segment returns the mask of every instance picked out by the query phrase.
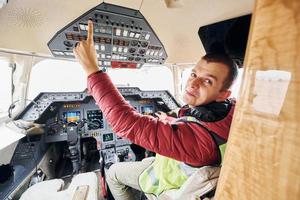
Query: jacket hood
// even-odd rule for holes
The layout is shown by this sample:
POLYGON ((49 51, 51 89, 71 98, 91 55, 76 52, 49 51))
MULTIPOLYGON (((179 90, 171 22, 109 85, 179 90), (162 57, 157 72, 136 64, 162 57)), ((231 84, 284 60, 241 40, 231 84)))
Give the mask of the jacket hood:
POLYGON ((191 108, 188 108, 188 106, 185 106, 186 110, 185 112, 185 116, 192 116, 202 121, 207 122, 213 122, 221 120, 225 118, 229 112, 231 108, 232 104, 230 100, 228 99, 222 102, 217 102, 215 101, 208 104, 195 107, 191 108))

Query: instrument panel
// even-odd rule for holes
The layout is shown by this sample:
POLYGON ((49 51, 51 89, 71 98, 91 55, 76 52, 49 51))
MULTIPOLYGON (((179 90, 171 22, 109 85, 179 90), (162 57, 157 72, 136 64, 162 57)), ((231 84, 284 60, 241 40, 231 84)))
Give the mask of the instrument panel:
MULTIPOLYGON (((37 96, 17 118, 42 124, 45 124, 45 132, 44 139, 45 143, 61 142, 66 141, 70 145, 80 151, 80 143, 76 142, 86 138, 94 138, 97 144, 97 148, 103 157, 104 163, 109 166, 115 162, 126 161, 136 161, 136 156, 130 147, 131 142, 125 138, 122 138, 116 135, 112 130, 92 96, 91 96, 85 92, 77 92, 67 93, 63 92, 61 93, 42 93, 37 96)), ((155 112, 159 111, 168 112, 179 107, 179 105, 168 91, 143 91, 138 88, 123 87, 118 89, 127 101, 140 113, 146 115, 154 115, 155 112)))
MULTIPOLYGON (((82 173, 91 170, 100 169, 101 175, 105 175, 105 170, 109 168, 112 164, 118 162, 137 161, 143 159, 146 150, 141 147, 133 144, 125 138, 117 136, 112 130, 92 96, 85 92, 42 92, 14 119, 16 120, 20 119, 40 124, 44 124, 44 135, 28 135, 19 141, 15 151, 11 162, 8 166, 7 178, 1 182, 0 193, 0 199, 18 199, 20 195, 18 191, 20 186, 27 187, 29 183, 36 181, 36 177, 45 174, 52 178, 59 178, 73 174, 82 173), (40 166, 39 163, 45 163, 40 166), (38 165, 41 167, 38 171, 38 165)), ((124 87, 118 89, 119 91, 133 108, 145 115, 152 115, 158 111, 168 112, 177 108, 180 106, 168 91, 143 91, 138 88, 124 87)))
POLYGON ((150 25, 140 11, 106 3, 102 3, 83 14, 55 34, 52 39, 48 42, 48 46, 53 55, 57 57, 75 58, 72 50, 77 42, 87 39, 87 22, 90 18, 94 24, 94 39, 97 56, 99 62, 99 66, 105 67, 122 68, 140 68, 144 63, 159 64, 164 63, 167 58, 167 54, 164 47, 150 25))
MULTIPOLYGON (((92 137, 101 137, 101 143, 108 143, 111 141, 115 141, 119 140, 119 139, 111 135, 112 131, 111 127, 104 118, 103 114, 96 104, 93 98, 90 96, 88 101, 76 102, 62 102, 57 105, 51 105, 53 110, 54 106, 57 111, 54 116, 46 120, 46 135, 45 140, 47 143, 52 142, 64 141, 67 140, 67 127, 74 126, 78 127, 78 132, 81 138, 92 137)), ((158 109, 158 107, 154 100, 149 99, 145 99, 137 100, 132 97, 127 97, 126 100, 139 112, 146 115, 153 115, 158 109)))
MULTIPOLYGON (((96 104, 93 98, 89 98, 89 100, 82 102, 72 102, 62 103, 59 106, 57 113, 46 121, 45 142, 49 143, 67 141, 69 140, 69 128, 75 127, 80 139, 92 137, 97 140, 97 148, 102 154, 104 158, 104 162, 108 167, 115 162, 126 161, 135 161, 136 157, 130 146, 131 142, 125 138, 117 136, 112 130, 110 126, 104 118, 103 114, 96 104)), ((137 100, 131 97, 127 97, 127 101, 129 101, 137 111, 146 115, 152 115, 158 109, 154 101, 150 99, 145 100, 137 100)))

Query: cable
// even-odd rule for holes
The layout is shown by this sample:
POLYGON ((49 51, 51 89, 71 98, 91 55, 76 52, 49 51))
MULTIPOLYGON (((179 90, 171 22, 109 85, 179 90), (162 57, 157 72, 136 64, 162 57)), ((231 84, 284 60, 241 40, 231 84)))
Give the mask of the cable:
MULTIPOLYGON (((13 102, 12 103, 9 107, 8 112, 8 116, 11 120, 12 118, 12 111, 15 107, 17 102, 22 101, 20 100, 20 99, 13 102)), ((12 121, 15 126, 21 129, 26 130, 25 127, 20 126, 16 123, 14 119, 12 121)), ((32 103, 37 106, 38 106, 37 102, 36 102, 33 100, 31 100, 26 98, 22 100, 27 101, 28 101, 32 103)), ((37 113, 40 115, 40 112, 37 113)))
POLYGON ((9 107, 8 112, 9 115, 7 116, 10 118, 12 118, 12 111, 15 107, 15 104, 18 102, 22 101, 22 100, 31 102, 35 105, 38 106, 37 102, 36 102, 33 100, 25 98, 26 99, 20 99, 13 102, 12 103, 9 107))

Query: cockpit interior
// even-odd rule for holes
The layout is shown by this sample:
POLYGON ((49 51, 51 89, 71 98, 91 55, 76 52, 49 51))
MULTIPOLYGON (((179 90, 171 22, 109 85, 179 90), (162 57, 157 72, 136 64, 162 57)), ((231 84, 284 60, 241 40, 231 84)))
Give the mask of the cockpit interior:
MULTIPOLYGON (((297 100, 298 68, 287 68, 300 63, 296 56, 299 49, 299 14, 300 5, 297 0, 286 1, 252 0, 105 0, 73 1, 45 0, 0 0, 0 181, 0 200, 15 200, 62 199, 115 200, 106 181, 108 169, 115 163, 134 162, 153 157, 157 154, 138 145, 114 131, 87 86, 87 79, 75 57, 73 49, 88 38, 88 20, 93 22, 93 38, 98 68, 110 76, 120 94, 132 107, 136 115, 147 116, 149 120, 157 118, 156 112, 166 113, 172 117, 181 107, 186 105, 182 99, 186 81, 191 74, 192 69, 203 55, 211 53, 226 53, 240 71, 230 97, 238 100, 230 132, 224 163, 218 166, 217 175, 210 174, 214 183, 214 189, 200 194, 198 188, 200 178, 196 174, 179 188, 164 193, 154 199, 137 190, 135 200, 147 200, 212 199, 216 192, 216 199, 280 199, 286 199, 289 194, 299 200, 299 171, 294 163, 299 163, 299 155, 295 153, 300 145, 294 138, 299 127, 294 111, 298 108, 297 100), (279 153, 277 144, 286 150, 279 153), (297 179, 291 187, 287 182, 297 179), (271 166, 267 175, 265 166, 271 166), (281 156, 284 151, 289 156, 281 156), (276 187, 269 186, 271 181, 276 187), (289 170, 283 170, 287 164, 289 170), (190 188, 197 188, 192 193, 190 188), (287 118, 290 125, 285 124, 287 118), (266 143, 272 147, 267 149, 266 143)), ((119 116, 118 123, 125 121, 119 116)))
MULTIPOLYGON (((197 9, 191 8, 195 5, 201 5, 196 1, 136 1, 70 2, 66 3, 45 1, 49 6, 49 11, 44 10, 47 6, 36 6, 37 2, 33 0, 28 1, 30 6, 24 6, 24 2, 16 0, 3 1, 0 24, 6 24, 4 17, 5 13, 9 16, 8 23, 25 30, 30 28, 32 32, 43 30, 35 40, 30 42, 25 37, 31 37, 29 32, 24 31, 22 42, 8 43, 2 39, 0 45, 2 58, 8 58, 12 72, 12 82, 16 90, 24 90, 25 94, 19 93, 22 97, 14 97, 8 108, 8 118, 3 116, 3 120, 15 129, 25 134, 9 148, 5 147, 2 152, 9 152, 8 161, 1 163, 0 194, 0 199, 40 199, 35 191, 43 191, 45 199, 59 198, 66 199, 75 198, 73 189, 80 189, 75 179, 90 179, 97 177, 96 185, 92 180, 88 183, 91 192, 87 193, 87 199, 95 199, 94 196, 105 199, 113 199, 105 180, 106 171, 113 164, 117 162, 139 161, 146 157, 154 157, 155 153, 141 147, 124 138, 116 135, 105 118, 89 91, 60 91, 59 87, 49 92, 45 90, 40 90, 29 97, 26 93, 26 86, 20 89, 13 78, 17 75, 19 61, 29 70, 18 73, 25 73, 22 78, 29 77, 34 64, 46 59, 74 61, 73 49, 79 41, 87 40, 87 21, 92 20, 94 24, 94 39, 99 67, 104 71, 128 69, 132 71, 149 67, 165 65, 172 71, 173 85, 178 85, 178 76, 185 68, 193 65, 198 56, 197 50, 190 51, 184 58, 180 55, 185 46, 189 49, 193 45, 197 49, 201 49, 201 41, 206 52, 227 50, 238 65, 242 67, 250 23, 252 1, 246 1, 248 6, 239 5, 240 13, 226 15, 218 20, 206 18, 205 22, 195 26, 190 25, 194 21, 186 15, 191 12, 198 13, 197 9), (230 36, 235 33, 239 29, 244 30, 243 37, 233 38, 228 36, 227 32, 231 31, 230 36), (161 32, 170 22, 175 29, 171 31, 161 32), (194 29, 193 40, 186 32, 194 29), (44 27, 48 22, 50 32, 46 33, 44 27), (62 24, 59 16, 63 17, 67 12, 62 24), (60 190, 58 197, 52 194, 60 190), (63 184, 59 182, 53 180, 63 180, 63 184), (46 190, 42 187, 54 187, 46 190), (51 20, 45 15, 51 15, 51 20), (159 16, 164 16, 162 22, 159 16), (197 44, 188 40, 197 41, 197 44), (233 45, 242 42, 239 46, 233 45), (81 9, 79 5, 85 5, 81 9), (72 8, 77 11, 71 12, 72 8), (216 30, 219 34, 215 35, 216 30), (36 189, 37 184, 40 188, 36 189)), ((163 90, 145 90, 138 87, 125 87, 121 85, 118 90, 130 105, 140 114, 152 116, 158 111, 169 113, 181 107, 182 103, 178 98, 179 89, 174 86, 172 93, 167 88, 163 90)), ((2 31, 3 37, 13 38, 14 36, 2 31)), ((218 2, 211 3, 207 0, 206 4, 212 6, 218 2)), ((141 193, 138 199, 145 198, 141 193)), ((68 71, 67 78, 73 73, 68 71)), ((66 82, 62 82, 63 88, 66 82)))

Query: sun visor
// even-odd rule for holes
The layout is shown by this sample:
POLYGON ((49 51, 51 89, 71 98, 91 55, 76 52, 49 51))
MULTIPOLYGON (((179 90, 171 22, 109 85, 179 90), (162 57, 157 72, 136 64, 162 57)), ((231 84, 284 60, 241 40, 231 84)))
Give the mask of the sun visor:
POLYGON ((251 15, 247 15, 227 20, 212 24, 200 27, 198 33, 199 36, 206 52, 207 53, 226 53, 237 63, 239 67, 242 67, 244 59, 246 48, 251 19, 251 15))

